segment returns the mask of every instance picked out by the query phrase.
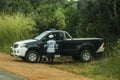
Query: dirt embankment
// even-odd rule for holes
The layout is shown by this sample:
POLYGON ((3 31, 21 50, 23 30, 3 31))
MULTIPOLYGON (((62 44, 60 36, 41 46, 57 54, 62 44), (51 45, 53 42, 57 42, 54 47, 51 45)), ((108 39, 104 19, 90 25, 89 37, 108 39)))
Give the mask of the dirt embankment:
POLYGON ((16 74, 18 74, 29 79, 30 80, 92 80, 83 76, 76 75, 65 71, 57 70, 59 69, 50 68, 47 64, 41 63, 28 63, 24 62, 21 60, 17 58, 12 57, 9 55, 4 54, 0 53, 0 68, 16 74))

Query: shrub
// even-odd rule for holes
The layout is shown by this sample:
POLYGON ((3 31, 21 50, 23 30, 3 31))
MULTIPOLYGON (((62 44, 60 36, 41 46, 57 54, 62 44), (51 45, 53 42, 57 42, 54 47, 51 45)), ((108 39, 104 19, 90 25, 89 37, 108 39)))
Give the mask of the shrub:
POLYGON ((15 13, 17 14, 9 15, 4 14, 0 15, 0 51, 3 52, 8 52, 10 47, 14 42, 19 40, 31 38, 33 35, 34 34, 29 33, 32 31, 33 27, 32 27, 34 24, 34 22, 31 18, 24 15, 20 13, 15 13))

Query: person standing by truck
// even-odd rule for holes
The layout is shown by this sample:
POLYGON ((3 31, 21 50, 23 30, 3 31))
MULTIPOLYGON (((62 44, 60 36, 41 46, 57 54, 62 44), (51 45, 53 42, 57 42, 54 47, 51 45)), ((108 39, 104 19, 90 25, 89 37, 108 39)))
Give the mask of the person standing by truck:
POLYGON ((47 36, 49 37, 49 40, 47 42, 47 54, 46 55, 48 59, 48 63, 53 64, 54 55, 55 53, 56 42, 53 38, 55 37, 52 35, 47 36))

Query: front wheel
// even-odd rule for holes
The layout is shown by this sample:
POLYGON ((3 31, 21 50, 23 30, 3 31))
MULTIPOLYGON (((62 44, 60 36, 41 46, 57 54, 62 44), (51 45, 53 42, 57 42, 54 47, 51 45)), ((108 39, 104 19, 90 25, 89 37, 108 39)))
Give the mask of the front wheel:
POLYGON ((37 51, 28 51, 25 57, 27 61, 28 62, 32 62, 33 63, 38 61, 40 57, 41 56, 39 56, 37 51))
POLYGON ((93 52, 89 49, 83 49, 80 54, 80 58, 82 62, 89 62, 92 58, 91 53, 93 52))

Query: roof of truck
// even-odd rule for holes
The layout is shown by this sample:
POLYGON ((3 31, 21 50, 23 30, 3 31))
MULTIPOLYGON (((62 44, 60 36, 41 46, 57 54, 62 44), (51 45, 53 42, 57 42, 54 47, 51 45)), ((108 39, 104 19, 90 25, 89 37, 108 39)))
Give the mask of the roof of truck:
POLYGON ((49 30, 49 32, 65 32, 67 31, 59 30, 49 30))

